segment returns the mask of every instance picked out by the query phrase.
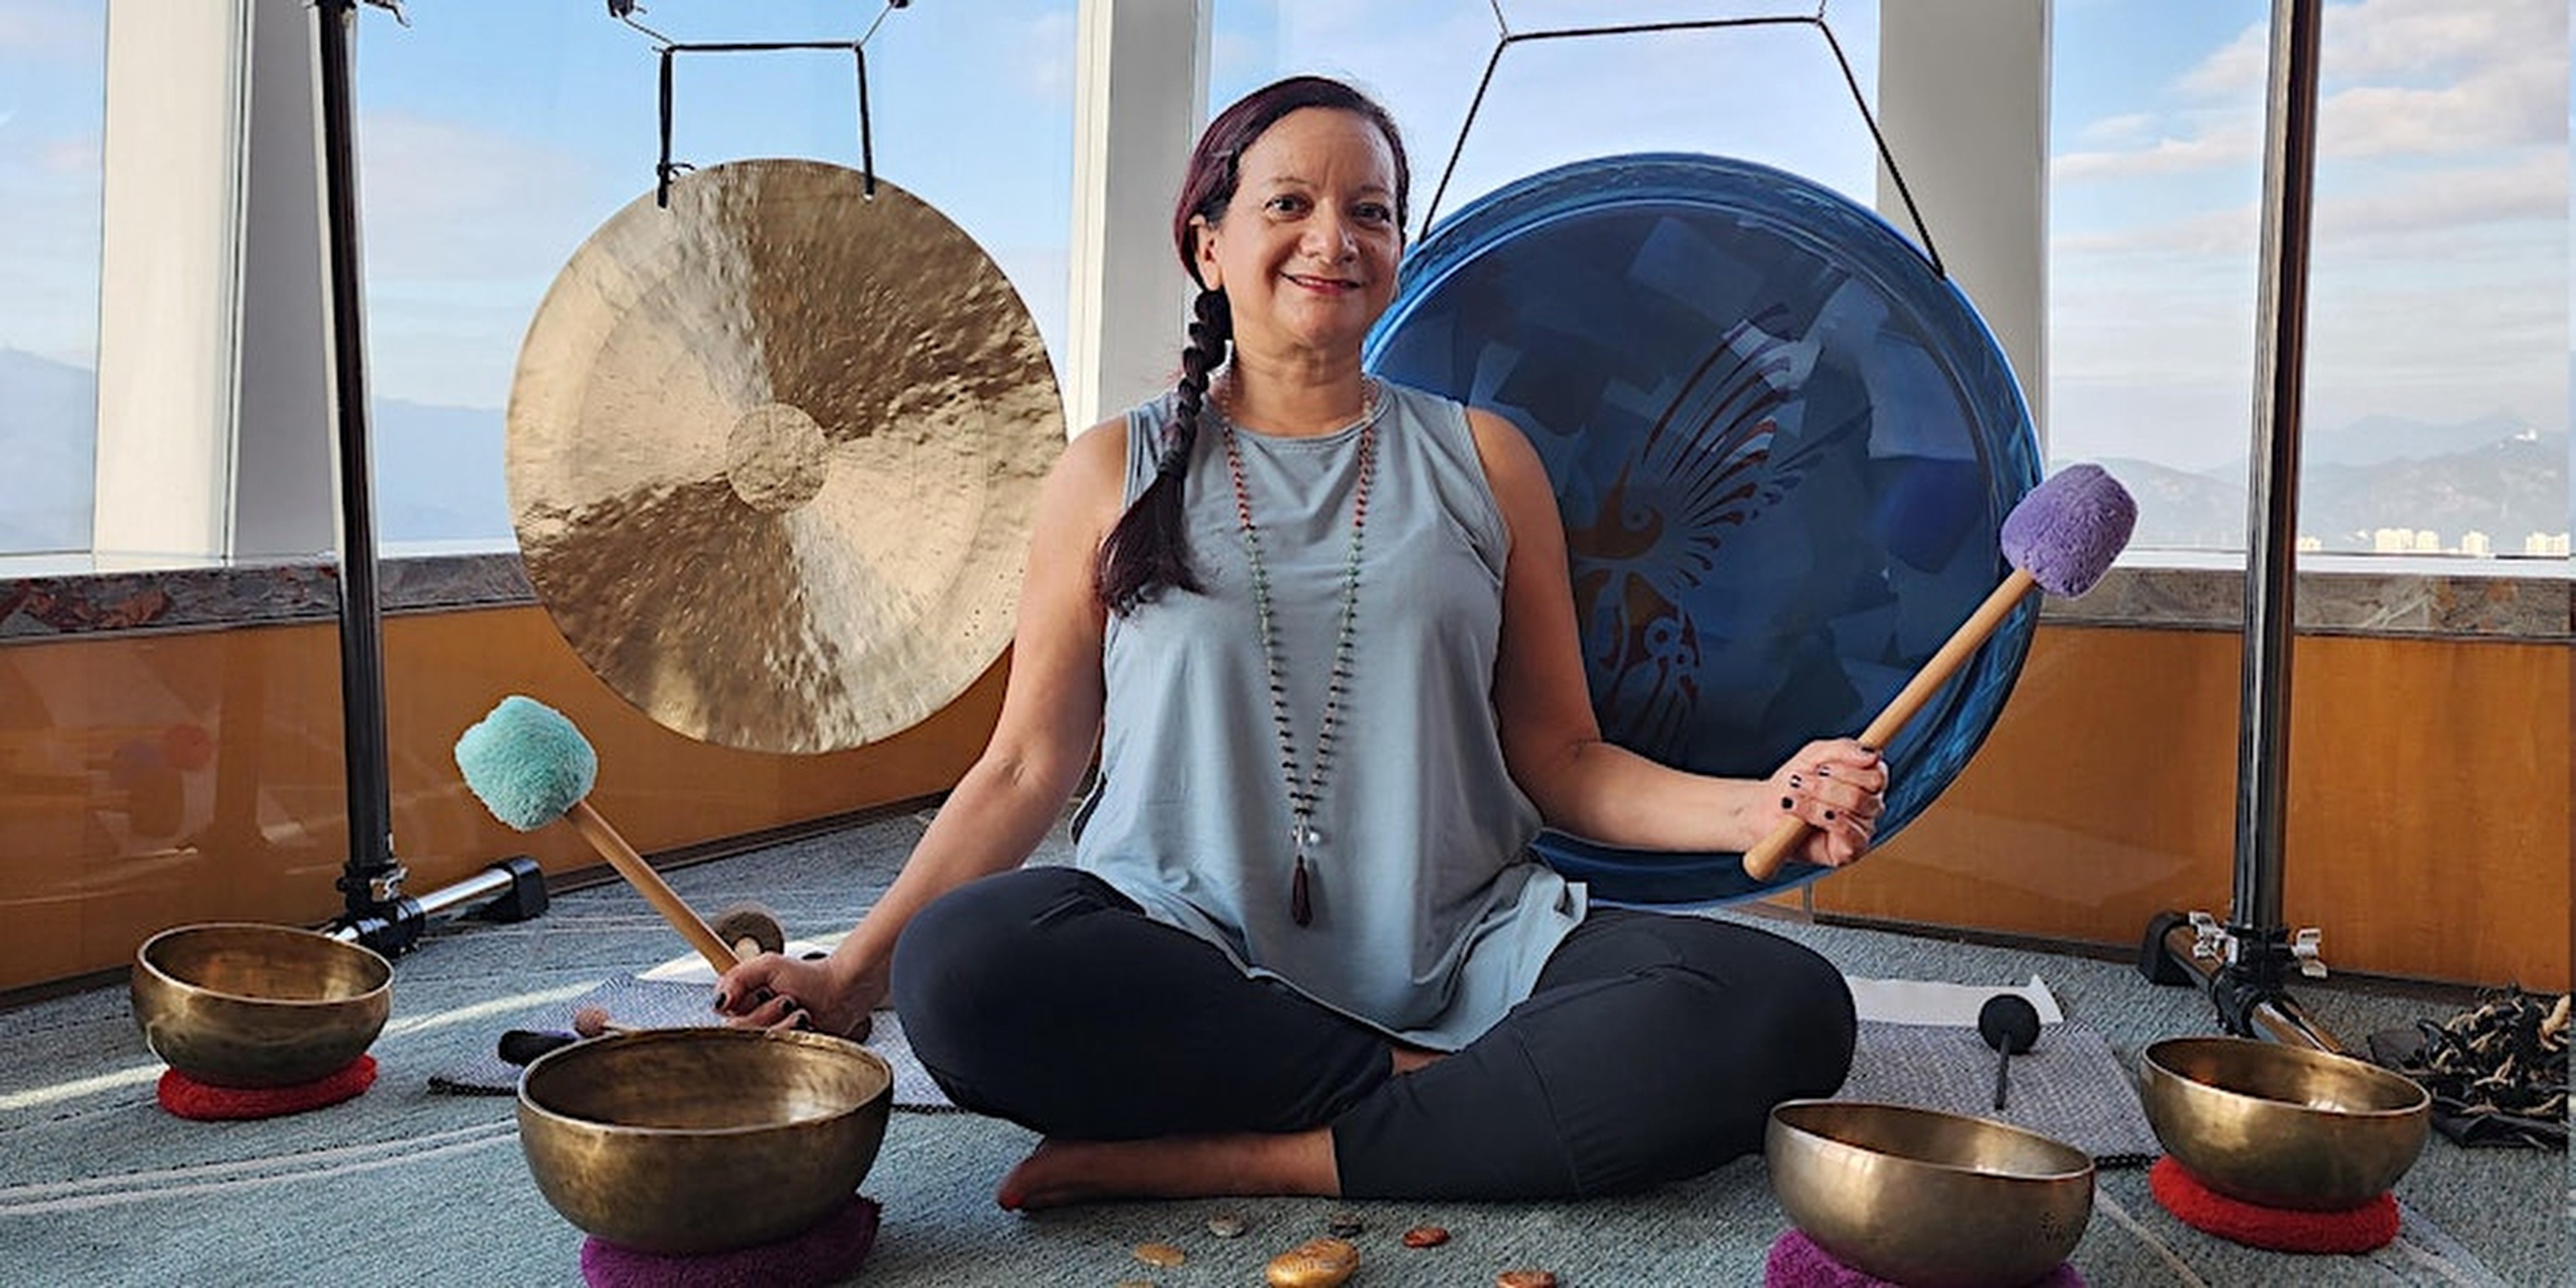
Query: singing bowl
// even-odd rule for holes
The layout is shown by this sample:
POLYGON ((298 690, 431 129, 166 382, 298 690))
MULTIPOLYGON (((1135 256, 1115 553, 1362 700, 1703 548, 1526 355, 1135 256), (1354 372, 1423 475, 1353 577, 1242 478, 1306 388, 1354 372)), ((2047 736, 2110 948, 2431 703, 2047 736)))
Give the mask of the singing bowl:
POLYGON ((517 1116, 523 1152, 542 1195, 567 1221, 605 1242, 659 1255, 699 1255, 772 1243, 813 1228, 850 1200, 876 1159, 891 1112, 893 1077, 886 1061, 855 1043, 821 1034, 706 1027, 645 1030, 578 1042, 548 1053, 529 1064, 519 1083, 517 1116))
POLYGON ((1826 1100, 1792 1100, 1773 1108, 1764 1145, 1774 1193, 1796 1226, 1843 1265, 1909 1288, 2009 1288, 2038 1280, 2063 1263, 2080 1239, 2091 1212, 2095 1170, 2090 1156, 2063 1142, 1994 1121, 1898 1105, 1826 1100))
POLYGON ((381 1031, 391 1008, 391 966, 381 955, 361 945, 294 927, 244 923, 213 923, 170 928, 148 938, 139 948, 128 978, 132 1013, 149 1048, 172 1068, 204 1084, 233 1088, 282 1087, 314 1081, 341 1069, 366 1051, 381 1031))
POLYGON ((2387 1192, 2418 1158, 2429 1127, 2430 1094, 2404 1075, 2350 1057, 2247 1038, 2203 1037, 2162 1040, 2146 1048, 2140 1093, 2152 1130, 2170 1157, 2211 1190, 2265 1208, 2343 1212, 2387 1192))

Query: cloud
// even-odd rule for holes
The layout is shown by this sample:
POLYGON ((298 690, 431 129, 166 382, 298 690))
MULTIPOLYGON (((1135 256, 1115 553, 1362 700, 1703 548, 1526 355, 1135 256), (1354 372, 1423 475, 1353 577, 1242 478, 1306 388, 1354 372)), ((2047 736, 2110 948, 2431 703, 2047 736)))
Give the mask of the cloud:
POLYGON ((1075 87, 1076 60, 1067 53, 1077 48, 1076 16, 1069 13, 1048 13, 1020 25, 1007 35, 1022 75, 1021 90, 1033 98, 1059 110, 1070 110, 1075 87))
POLYGON ((2156 113, 2141 111, 2104 117, 2081 126, 2075 133, 2088 142, 2107 147, 2155 139, 2160 118, 2156 113))
POLYGON ((2320 240, 2335 241, 2430 233, 2449 239, 2476 228, 2543 220, 2563 227, 2568 213, 2568 164, 2564 151, 2535 152, 2500 165, 2455 167, 2416 172, 2359 193, 2327 197, 2318 202, 2314 221, 2320 240))
POLYGON ((62 59, 98 60, 104 45, 104 0, 0 0, 0 56, 20 56, 47 61, 62 59))
MULTIPOLYGON (((2380 255, 2439 263, 2475 251, 2481 235, 2542 223, 2564 229, 2569 192, 2566 153, 2531 151, 2499 163, 2372 170, 2361 183, 2344 190, 2319 192, 2313 207, 2312 232, 2317 247, 2368 249, 2380 255)), ((2108 231, 2054 236, 2052 250, 2061 255, 2130 258, 2240 254, 2257 243, 2258 205, 2241 201, 2220 209, 2196 211, 2157 222, 2108 231)))
MULTIPOLYGON (((2487 147, 2565 147, 2568 106, 2567 13, 2558 0, 2504 0, 2467 6, 2446 0, 2367 0, 2328 8, 2325 18, 2318 148, 2321 161, 2367 157, 2449 155, 2487 147)), ((2169 106, 2087 122, 2069 133, 2091 146, 2055 157, 2056 176, 2072 180, 2108 179, 2260 164, 2269 26, 2248 26, 2179 76, 2168 87, 2169 106)))
POLYGON ((2137 147, 2058 154, 2050 162, 2052 179, 2073 181, 2189 173, 2259 163, 2263 139, 2259 122, 2241 117, 2183 137, 2160 136, 2137 147))
POLYGON ((529 138, 395 112, 365 114, 358 126, 365 235, 371 277, 437 280, 459 284, 527 277, 551 278, 593 227, 627 200, 627 183, 611 183, 597 171, 589 156, 529 138), (621 194, 603 201, 600 195, 611 187, 621 194))
POLYGON ((2335 78, 2433 76, 2446 78, 2470 72, 2499 58, 2563 56, 2568 18, 2563 0, 2481 0, 2471 5, 2452 0, 2365 0, 2357 5, 2328 8, 2322 71, 2335 78))
POLYGON ((2249 93, 2259 94, 2267 76, 2269 49, 2269 29, 2262 23, 2241 30, 2237 36, 2182 75, 2175 83, 2174 90, 2186 99, 2202 101, 2239 98, 2249 93))
POLYGON ((2435 87, 2360 85, 2324 97, 2318 113, 2319 151, 2323 159, 2372 156, 2453 153, 2475 148, 2531 145, 2564 148, 2568 63, 2563 59, 2523 58, 2483 69, 2456 83, 2435 87))

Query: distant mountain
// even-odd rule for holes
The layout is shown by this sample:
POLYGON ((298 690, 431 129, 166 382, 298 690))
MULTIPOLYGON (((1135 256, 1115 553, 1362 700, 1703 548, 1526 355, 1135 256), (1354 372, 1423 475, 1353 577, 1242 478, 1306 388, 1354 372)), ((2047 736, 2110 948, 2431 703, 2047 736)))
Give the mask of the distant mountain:
MULTIPOLYGON (((2463 532, 2484 531, 2498 553, 2518 553, 2528 533, 2566 533, 2570 527, 2570 446, 2566 432, 2543 432, 2504 412, 2446 425, 2376 415, 2330 432, 2311 432, 2304 444, 2299 529, 2329 550, 2369 550, 2377 528, 2432 529, 2445 547, 2456 547, 2463 532)), ((512 539, 503 462, 504 414, 498 409, 444 407, 379 398, 372 414, 379 543, 512 539)), ((96 390, 93 372, 19 351, 0 352, 0 551, 79 550, 88 544, 96 390)), ((2137 547, 2242 549, 2248 536, 2244 464, 2195 472, 2133 459, 2103 460, 2140 501, 2137 547)))
POLYGON ((2424 460, 2472 452, 2535 431, 2531 422, 2501 409, 2469 420, 2442 425, 2393 415, 2371 415, 2331 431, 2317 432, 2311 428, 2301 445, 2304 465, 2369 466, 2408 460, 2424 460))
MULTIPOLYGON (((2242 480, 2235 481, 2130 458, 2103 458, 2096 462, 2124 485, 2137 502, 2138 520, 2130 544, 2137 548, 2244 549, 2248 530, 2247 500, 2242 480)), ((2051 474, 2065 462, 2052 463, 2051 474)))
POLYGON ((449 407, 378 399, 370 417, 377 489, 379 543, 491 539, 506 548, 513 540, 504 473, 505 415, 501 410, 449 407))
POLYGON ((88 548, 94 471, 93 444, 96 416, 96 377, 91 370, 14 350, 0 349, 0 474, 0 552, 76 551, 88 548))
MULTIPOLYGON (((2570 526, 2570 436, 2517 426, 2508 437, 2434 455, 2354 465, 2303 459, 2297 529, 2330 551, 2369 551, 2379 528, 2432 530, 2445 548, 2456 548, 2464 532, 2485 532, 2497 553, 2519 553, 2528 533, 2568 533, 2570 526)), ((2107 459, 2099 462, 2133 492, 2139 504, 2139 522, 2131 543, 2138 547, 2244 549, 2248 541, 2248 501, 2242 477, 2180 470, 2134 459, 2107 459)))
MULTIPOLYGON (((504 415, 500 410, 446 407, 379 398, 370 413, 379 544, 487 539, 507 544, 511 537, 503 465, 504 415)), ((92 370, 0 348, 0 491, 0 552, 81 550, 89 544, 96 416, 96 377, 92 370)))

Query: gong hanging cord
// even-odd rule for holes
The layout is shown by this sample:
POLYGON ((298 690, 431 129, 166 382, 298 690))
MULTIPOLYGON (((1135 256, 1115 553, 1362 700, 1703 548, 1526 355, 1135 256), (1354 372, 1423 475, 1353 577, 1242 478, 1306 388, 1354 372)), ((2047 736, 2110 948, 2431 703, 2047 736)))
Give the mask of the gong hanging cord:
POLYGON ((1946 270, 1919 209, 1842 48, 1825 16, 1828 0, 1820 0, 1813 14, 1665 21, 1524 31, 1512 30, 1498 0, 1488 0, 1497 30, 1497 39, 1450 154, 1417 231, 1416 241, 1427 236, 1503 55, 1512 45, 1529 41, 1634 35, 1679 31, 1784 26, 1814 27, 1826 43, 1917 233, 1923 253, 1935 275, 1946 279, 1946 270))
POLYGON ((891 11, 907 7, 910 0, 888 0, 864 33, 854 40, 692 42, 677 40, 636 21, 631 14, 639 7, 630 0, 609 0, 610 15, 653 41, 658 57, 658 153, 656 168, 656 207, 668 209, 670 185, 677 174, 696 167, 671 159, 674 122, 674 74, 677 55, 685 53, 762 53, 788 51, 849 51, 854 58, 858 136, 864 197, 875 197, 872 136, 865 47, 891 11))

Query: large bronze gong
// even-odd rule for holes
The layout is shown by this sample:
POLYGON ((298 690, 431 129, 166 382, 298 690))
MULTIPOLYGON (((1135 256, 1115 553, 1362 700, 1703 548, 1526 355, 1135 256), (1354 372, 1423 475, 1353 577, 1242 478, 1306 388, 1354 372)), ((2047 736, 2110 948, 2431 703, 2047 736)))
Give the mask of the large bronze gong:
POLYGON ((969 237, 928 205, 880 178, 871 197, 857 171, 811 161, 761 160, 722 164, 678 179, 663 210, 647 195, 618 212, 579 248, 539 305, 522 348, 507 415, 506 467, 514 526, 535 592, 574 649, 612 688, 664 726, 706 741, 760 751, 803 754, 862 745, 907 729, 954 698, 997 658, 1009 635, 1038 482, 1065 443, 1061 399, 1041 337, 1009 281, 969 237))

